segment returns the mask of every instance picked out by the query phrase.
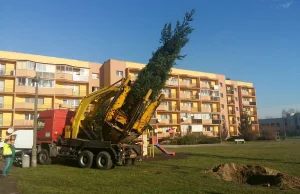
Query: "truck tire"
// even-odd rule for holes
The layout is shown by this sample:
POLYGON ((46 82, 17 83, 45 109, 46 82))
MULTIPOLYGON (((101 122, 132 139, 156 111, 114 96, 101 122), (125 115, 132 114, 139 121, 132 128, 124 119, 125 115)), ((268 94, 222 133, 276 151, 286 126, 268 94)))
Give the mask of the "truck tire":
POLYGON ((52 162, 51 161, 48 150, 44 149, 42 149, 38 154, 38 163, 42 165, 48 165, 52 162))
POLYGON ((94 157, 92 152, 88 151, 89 150, 86 150, 82 151, 79 155, 78 159, 78 163, 81 168, 91 168, 91 167, 93 163, 93 157, 94 157))
POLYGON ((108 152, 104 151, 103 151, 99 153, 96 158, 96 162, 97 168, 104 170, 107 170, 112 169, 113 165, 113 160, 112 162, 111 156, 108 152))

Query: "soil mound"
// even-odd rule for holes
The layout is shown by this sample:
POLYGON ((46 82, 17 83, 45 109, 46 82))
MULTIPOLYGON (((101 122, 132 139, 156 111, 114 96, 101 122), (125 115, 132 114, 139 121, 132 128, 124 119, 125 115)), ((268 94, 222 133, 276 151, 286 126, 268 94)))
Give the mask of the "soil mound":
POLYGON ((232 163, 227 164, 222 164, 206 171, 208 173, 213 173, 218 177, 226 181, 233 181, 239 183, 243 183, 251 185, 258 185, 270 187, 271 186, 278 187, 281 189, 295 189, 300 190, 300 179, 296 177, 290 176, 269 168, 258 165, 244 165, 232 163))

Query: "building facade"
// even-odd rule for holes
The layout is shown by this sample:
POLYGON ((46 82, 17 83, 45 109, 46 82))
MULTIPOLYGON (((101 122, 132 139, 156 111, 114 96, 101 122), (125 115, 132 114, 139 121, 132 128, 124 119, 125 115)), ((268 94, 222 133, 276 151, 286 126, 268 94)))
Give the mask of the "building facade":
MULTIPOLYGON (((169 135, 168 130, 173 129, 177 133, 184 135, 189 132, 199 132, 211 136, 219 136, 219 132, 222 128, 223 124, 227 127, 231 136, 237 136, 241 110, 245 110, 250 116, 252 123, 252 130, 259 133, 258 119, 256 101, 256 92, 252 83, 230 80, 226 80, 225 75, 216 74, 173 68, 166 83, 165 88, 161 91, 165 94, 165 98, 157 110, 151 122, 152 126, 157 129, 161 136, 169 135)), ((113 60, 110 59, 102 64, 100 77, 102 86, 106 86, 114 83, 122 77, 130 76, 133 81, 137 78, 139 71, 146 65, 132 62, 113 60)))
POLYGON ((283 117, 279 118, 259 119, 259 126, 262 132, 270 130, 273 130, 280 133, 280 135, 299 136, 300 134, 300 113, 288 113, 283 117))
MULTIPOLYGON (((146 65, 137 63, 114 60, 110 59, 102 64, 84 61, 12 52, 0 51, 0 136, 3 140, 7 135, 7 129, 11 127, 15 130, 22 129, 33 129, 35 85, 32 80, 36 75, 40 77, 39 90, 38 111, 50 109, 69 109, 74 110, 84 96, 105 86, 110 85, 118 81, 123 77, 130 76, 134 82, 139 72, 146 65)), ((176 133, 186 134, 188 132, 200 132, 212 136, 218 136, 224 122, 232 137, 238 134, 238 128, 240 113, 243 110, 247 110, 251 117, 253 130, 259 132, 257 115, 256 98, 255 88, 252 83, 230 80, 226 80, 224 75, 200 72, 173 68, 165 87, 162 91, 165 95, 165 98, 157 110, 151 122, 152 126, 157 129, 161 136, 169 135, 169 130, 173 128, 176 133)))

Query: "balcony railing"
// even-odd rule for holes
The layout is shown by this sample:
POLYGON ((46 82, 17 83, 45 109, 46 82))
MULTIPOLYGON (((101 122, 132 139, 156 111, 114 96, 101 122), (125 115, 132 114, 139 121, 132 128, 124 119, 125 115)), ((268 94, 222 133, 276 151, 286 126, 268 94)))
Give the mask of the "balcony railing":
POLYGON ((200 100, 205 101, 210 101, 211 99, 211 97, 209 96, 200 96, 200 100))
POLYGON ((258 121, 251 121, 251 124, 258 124, 258 121))
POLYGON ((192 123, 192 119, 191 118, 187 118, 184 120, 185 119, 181 119, 181 123, 184 124, 188 124, 192 123))
POLYGON ((220 108, 212 108, 212 112, 219 113, 220 112, 220 108))
POLYGON ((236 114, 236 111, 234 110, 228 110, 228 114, 236 114))
POLYGON ((192 124, 202 124, 202 119, 192 119, 192 124))
POLYGON ((212 97, 211 95, 211 101, 220 101, 220 97, 212 97))
POLYGON ((190 87, 191 88, 196 87, 196 83, 182 82, 179 83, 180 87, 190 87))
POLYGON ((227 101, 228 105, 234 105, 235 103, 235 101, 231 100, 229 100, 227 101))
POLYGON ((202 119, 202 124, 212 124, 212 119, 202 119))
POLYGON ((221 124, 221 120, 217 119, 213 119, 212 122, 212 124, 221 124))
POLYGON ((166 85, 171 86, 179 86, 179 84, 178 80, 174 81, 176 80, 167 80, 166 83, 166 85))
POLYGON ((248 104, 253 106, 254 105, 255 107, 256 103, 257 102, 248 102, 250 103, 248 104))
POLYGON ((177 98, 176 93, 170 93, 162 92, 163 95, 164 93, 165 98, 177 98))
POLYGON ((210 85, 207 83, 200 83, 200 88, 210 88, 210 85))
POLYGON ((211 112, 212 110, 212 108, 210 107, 201 107, 201 112, 211 112))
POLYGON ((14 120, 14 125, 16 126, 29 127, 33 127, 34 121, 35 120, 14 120))
POLYGON ((234 90, 227 90, 226 93, 230 95, 230 94, 234 94, 234 90))
POLYGON ((230 123, 228 124, 236 124, 238 123, 234 120, 232 120, 228 122, 230 123))
POLYGON ((192 107, 186 106, 181 106, 180 110, 183 111, 191 111, 192 109, 192 107))
POLYGON ((0 75, 10 76, 14 76, 15 74, 15 70, 12 70, 0 69, 0 75))

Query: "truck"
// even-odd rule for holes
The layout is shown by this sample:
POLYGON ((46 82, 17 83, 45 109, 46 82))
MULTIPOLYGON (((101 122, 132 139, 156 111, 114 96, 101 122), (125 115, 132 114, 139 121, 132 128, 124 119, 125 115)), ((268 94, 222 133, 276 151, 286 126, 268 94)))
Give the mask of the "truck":
POLYGON ((82 99, 76 111, 64 110, 47 110, 40 112, 37 121, 37 162, 42 165, 46 165, 50 164, 52 159, 61 158, 75 160, 80 168, 91 168, 93 164, 99 169, 107 170, 112 169, 117 166, 133 164, 142 158, 142 145, 136 140, 142 133, 150 127, 149 123, 156 109, 159 105, 164 96, 161 92, 153 101, 149 100, 152 91, 151 88, 141 101, 137 102, 132 113, 124 113, 121 108, 126 102, 127 95, 131 88, 131 82, 130 77, 123 78, 117 82, 107 87, 105 87, 86 96, 82 99), (101 122, 101 135, 97 134, 95 123, 97 112, 99 108, 103 108, 104 112, 103 120, 101 122), (105 102, 107 104, 104 109, 105 102))

